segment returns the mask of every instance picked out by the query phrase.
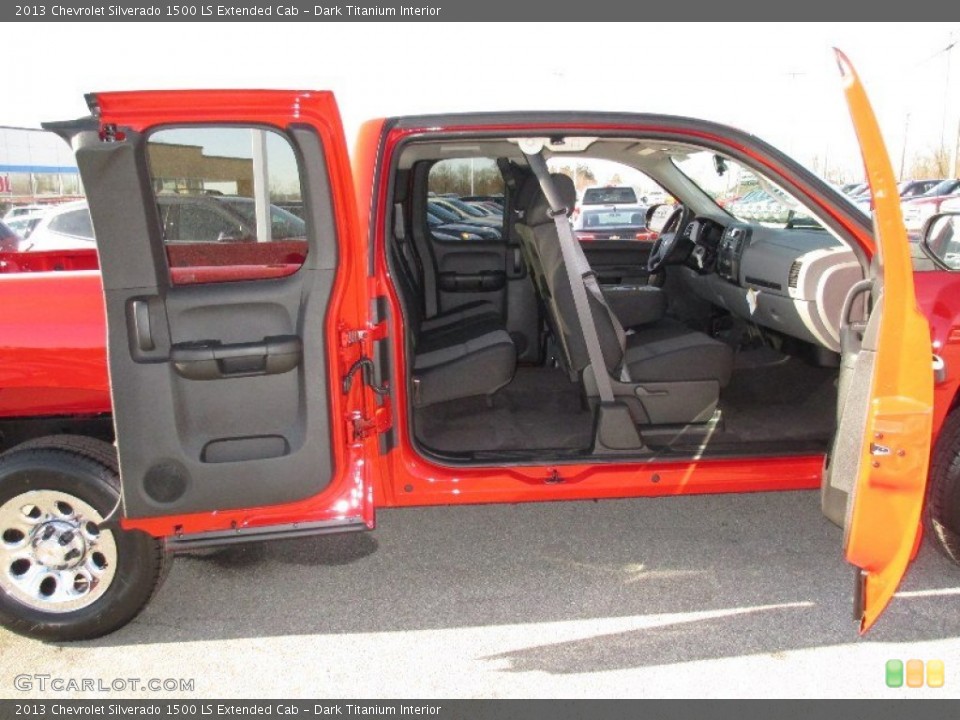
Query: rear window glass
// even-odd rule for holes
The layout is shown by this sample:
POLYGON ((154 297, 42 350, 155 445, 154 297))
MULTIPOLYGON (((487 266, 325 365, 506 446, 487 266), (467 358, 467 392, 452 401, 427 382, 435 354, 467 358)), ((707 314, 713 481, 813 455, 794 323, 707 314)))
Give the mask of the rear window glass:
POLYGON ((63 213, 52 219, 49 226, 50 230, 62 234, 82 238, 93 239, 94 236, 89 212, 86 207, 72 211, 63 213))
POLYGON ((637 197, 635 191, 629 187, 612 187, 608 188, 592 188, 585 190, 582 202, 583 205, 596 204, 637 204, 637 197))

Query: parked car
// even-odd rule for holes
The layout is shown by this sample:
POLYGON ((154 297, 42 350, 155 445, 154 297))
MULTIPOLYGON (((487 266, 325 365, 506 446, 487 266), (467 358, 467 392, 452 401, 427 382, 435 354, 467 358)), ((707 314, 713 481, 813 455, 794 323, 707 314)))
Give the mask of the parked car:
POLYGON ((428 211, 426 215, 428 227, 433 238, 439 240, 452 241, 499 240, 500 234, 494 230, 480 226, 454 222, 449 222, 443 219, 434 212, 428 211))
POLYGON ((41 211, 35 213, 20 215, 6 222, 7 226, 16 233, 23 239, 27 239, 43 218, 45 211, 41 211))
POLYGON ((580 203, 581 206, 595 205, 639 205, 639 200, 634 188, 627 186, 597 186, 585 188, 580 203))
POLYGON ((430 207, 436 212, 445 211, 458 222, 498 229, 502 228, 503 223, 502 216, 491 216, 482 212, 468 203, 462 202, 459 198, 443 197, 433 197, 428 200, 430 207))
POLYGON ((960 194, 955 194, 957 195, 949 196, 942 201, 940 205, 940 212, 960 212, 960 194))
MULTIPOLYGON (((100 93, 89 96, 93 117, 46 126, 71 139, 97 231, 101 272, 0 274, 0 414, 6 451, 0 458, 0 622, 13 631, 52 642, 88 639, 116 630, 140 613, 165 575, 171 553, 226 544, 372 529, 380 507, 652 497, 702 493, 814 489, 846 560, 856 569, 853 603, 861 632, 871 627, 892 599, 919 543, 923 516, 929 516, 931 541, 956 561, 960 556, 959 366, 960 278, 926 241, 933 268, 914 273, 896 202, 895 177, 862 85, 847 58, 837 56, 867 173, 878 190, 875 225, 820 178, 752 135, 706 120, 620 113, 611 135, 609 114, 544 112, 383 118, 365 124, 351 161, 331 93, 270 90, 100 93), (218 131, 275 126, 294 147, 305 198, 307 251, 279 275, 271 264, 238 264, 230 278, 178 277, 168 263, 146 159, 151 137, 168 125, 218 131), (542 139, 561 134, 583 148, 574 159, 627 161, 672 189, 678 198, 654 244, 622 243, 614 249, 575 243, 561 213, 576 199, 571 178, 548 174, 542 139), (427 195, 414 181, 467 136, 469 157, 508 158, 516 175, 517 243, 432 243, 422 233, 427 195), (811 210, 820 228, 773 227, 729 216, 704 189, 716 183, 711 158, 756 174, 811 210), (765 344, 761 350, 736 339, 745 325, 765 344), (683 301, 684 323, 667 300, 683 301), (603 291, 629 299, 620 309, 603 291), (99 141, 108 127, 115 142, 99 141)), ((213 243, 221 256, 241 258, 259 243, 213 243)), ((638 528, 637 544, 656 547, 656 528, 638 528)), ((693 529, 691 543, 710 544, 710 534, 693 529)))
POLYGON ((646 190, 641 192, 640 203, 649 207, 650 206, 660 204, 668 204, 672 202, 674 198, 662 190, 646 190))
POLYGON ((912 239, 916 240, 926 221, 940 211, 942 204, 949 198, 960 193, 960 180, 944 180, 939 183, 922 195, 902 202, 901 207, 904 223, 912 239))
POLYGON ((912 180, 899 183, 898 187, 900 198, 904 200, 909 199, 923 195, 938 185, 942 181, 934 179, 927 179, 925 180, 912 180))
POLYGON ((467 204, 489 217, 499 218, 502 223, 503 208, 495 203, 487 201, 467 201, 467 204))
POLYGON ((575 203, 572 219, 576 219, 586 206, 608 206, 612 207, 623 205, 635 206, 643 204, 640 201, 634 188, 629 186, 595 186, 584 189, 579 201, 575 203))
POLYGON ((578 241, 620 240, 638 240, 651 241, 658 237, 656 233, 649 230, 646 225, 645 217, 648 207, 643 205, 620 205, 612 207, 585 207, 575 220, 573 224, 578 241))
POLYGON ((472 195, 468 196, 463 196, 459 198, 465 202, 480 202, 494 205, 502 211, 504 206, 504 197, 501 195, 472 195))
MULTIPOLYGON (((497 240, 501 238, 502 217, 499 221, 491 222, 492 218, 477 218, 458 211, 455 206, 451 206, 436 198, 430 198, 427 203, 428 207, 427 212, 428 216, 438 220, 444 225, 444 229, 448 229, 457 232, 468 232, 478 236, 483 239, 497 240), (485 221, 478 223, 477 219, 485 221)), ((434 226, 439 225, 434 221, 434 226)))
POLYGON ((25 205, 15 206, 9 209, 2 219, 6 222, 25 215, 35 214, 44 210, 49 206, 34 204, 25 205))
POLYGON ((37 251, 94 248, 94 234, 86 200, 66 203, 47 209, 35 225, 22 247, 26 251, 33 250, 37 251))
MULTIPOLYGON (((945 181, 937 180, 919 180, 915 181, 905 181, 898 184, 899 195, 902 201, 906 201, 916 199, 923 197, 939 197, 939 195, 927 195, 935 190, 938 186, 942 185, 945 181)), ((872 208, 872 200, 868 191, 858 196, 855 200, 856 204, 865 212, 869 214, 872 208)), ((908 206, 903 206, 905 212, 908 206)))
MULTIPOLYGON (((194 242, 254 242, 258 236, 254 216, 254 201, 248 198, 220 195, 167 195, 158 195, 157 202, 165 240, 169 243, 194 242)), ((67 203, 51 208, 41 215, 28 237, 24 238, 22 250, 35 252, 57 250, 94 248, 95 240, 87 200, 67 203)), ((271 204, 271 239, 275 240, 305 237, 305 224, 302 219, 279 207, 271 204)))
POLYGON ((5 222, 0 222, 0 252, 15 252, 19 250, 19 246, 22 239, 19 234, 12 229, 5 222))
POLYGON ((745 219, 749 219, 753 217, 753 204, 761 201, 767 197, 767 193, 761 189, 754 189, 746 193, 735 200, 729 203, 724 207, 733 215, 745 219))

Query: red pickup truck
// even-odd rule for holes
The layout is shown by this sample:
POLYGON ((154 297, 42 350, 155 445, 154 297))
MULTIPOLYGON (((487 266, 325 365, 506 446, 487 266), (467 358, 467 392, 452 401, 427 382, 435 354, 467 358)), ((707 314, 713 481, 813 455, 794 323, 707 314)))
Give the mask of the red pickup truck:
POLYGON ((749 134, 707 121, 666 116, 595 113, 508 113, 379 119, 362 126, 351 168, 333 95, 309 91, 124 92, 90 95, 91 118, 47 126, 72 143, 86 190, 98 249, 0 256, 0 412, 5 452, 0 458, 0 620, 9 630, 49 641, 97 637, 129 622, 149 600, 175 551, 221 544, 373 529, 377 507, 612 498, 819 488, 824 513, 845 530, 837 538, 856 573, 855 613, 863 632, 879 618, 918 548, 924 516, 938 545, 960 558, 960 412, 960 310, 953 215, 935 216, 921 245, 908 245, 889 160, 863 89, 849 62, 837 57, 875 200, 875 223, 801 165, 749 134), (577 244, 566 216, 576 200, 572 180, 549 169, 595 158, 643 173, 679 200, 652 244, 629 239, 577 244), (776 226, 740 218, 716 204, 711 188, 733 183, 741 173, 776 188, 807 220, 776 226), (465 213, 499 232, 431 231, 427 199, 503 193, 505 208, 465 213))

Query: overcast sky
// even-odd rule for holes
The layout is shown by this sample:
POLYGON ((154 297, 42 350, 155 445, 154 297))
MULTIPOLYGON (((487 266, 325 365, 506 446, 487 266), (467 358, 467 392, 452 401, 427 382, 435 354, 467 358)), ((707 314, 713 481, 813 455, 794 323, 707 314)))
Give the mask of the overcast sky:
POLYGON ((909 112, 908 154, 938 145, 943 134, 955 141, 960 117, 960 45, 949 54, 940 52, 954 37, 960 41, 960 23, 910 24, 742 24, 520 24, 344 23, 293 22, 165 24, 93 23, 20 24, 6 28, 3 54, 17 69, 5 75, 0 124, 34 127, 41 121, 86 115, 82 95, 87 91, 148 88, 249 87, 335 90, 350 143, 359 124, 369 117, 429 112, 541 109, 648 111, 689 115, 729 123, 753 132, 811 166, 815 157, 857 178, 860 174, 854 137, 846 114, 831 45, 845 50, 862 75, 879 116, 896 168, 903 145, 906 117, 909 112), (947 56, 953 57, 948 85, 947 56))

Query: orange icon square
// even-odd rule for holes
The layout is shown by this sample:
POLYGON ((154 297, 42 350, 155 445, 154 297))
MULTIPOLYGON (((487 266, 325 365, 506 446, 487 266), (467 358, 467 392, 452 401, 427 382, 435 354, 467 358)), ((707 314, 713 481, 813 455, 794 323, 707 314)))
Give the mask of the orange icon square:
POLYGON ((915 688, 922 687, 924 682, 924 664, 922 660, 912 659, 906 663, 906 683, 908 687, 915 688))
POLYGON ((926 670, 928 687, 935 688, 939 688, 944 686, 945 676, 945 668, 943 660, 931 660, 927 662, 926 670))

